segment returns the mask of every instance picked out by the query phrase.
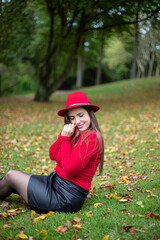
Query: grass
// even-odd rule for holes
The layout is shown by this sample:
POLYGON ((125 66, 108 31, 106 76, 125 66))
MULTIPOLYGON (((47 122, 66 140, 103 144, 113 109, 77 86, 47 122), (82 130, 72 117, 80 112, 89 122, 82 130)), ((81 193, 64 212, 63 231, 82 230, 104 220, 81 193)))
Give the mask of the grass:
MULTIPOLYGON (((101 111, 96 113, 104 138, 105 144, 105 153, 104 172, 102 177, 95 176, 89 196, 80 212, 72 214, 58 213, 47 216, 42 220, 36 222, 38 215, 34 215, 30 212, 22 199, 18 195, 13 195, 0 202, 0 238, 5 239, 18 239, 17 235, 21 233, 25 234, 29 240, 29 235, 36 239, 77 239, 98 240, 107 239, 112 240, 145 239, 160 239, 159 194, 159 174, 160 170, 159 166, 160 152, 160 78, 146 78, 101 85, 97 87, 83 88, 92 102, 101 106, 101 111), (61 234, 54 230, 65 223, 66 228, 60 228, 61 234), (80 223, 75 222, 75 217, 80 217, 80 223), (82 225, 74 226, 78 224, 82 225)), ((54 170, 55 163, 49 160, 48 154, 48 150, 50 146, 57 138, 63 124, 63 120, 56 115, 57 110, 64 106, 67 94, 53 95, 49 103, 36 103, 31 101, 31 97, 27 96, 0 98, 0 124, 1 128, 0 139, 1 143, 0 148, 1 153, 0 160, 0 178, 10 169, 15 169, 23 171, 30 174, 48 174, 54 170)), ((18 235, 22 238, 24 235, 18 235)))

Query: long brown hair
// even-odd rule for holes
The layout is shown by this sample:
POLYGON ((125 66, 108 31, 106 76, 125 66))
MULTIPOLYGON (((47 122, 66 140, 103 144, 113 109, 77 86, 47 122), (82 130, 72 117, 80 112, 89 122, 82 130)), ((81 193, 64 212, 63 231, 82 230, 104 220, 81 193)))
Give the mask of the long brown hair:
MULTIPOLYGON (((91 130, 91 131, 90 135, 93 131, 96 131, 97 132, 98 144, 98 146, 101 140, 102 143, 102 151, 101 158, 99 164, 99 175, 102 175, 103 170, 104 154, 104 143, 102 134, 100 129, 96 118, 94 112, 90 106, 84 106, 83 108, 88 112, 90 119, 90 123, 89 130, 91 130)), ((64 120, 65 124, 69 124, 70 122, 70 120, 68 114, 68 110, 65 115, 64 120)), ((74 140, 74 145, 76 144, 79 138, 80 134, 79 132, 75 137, 74 140)))

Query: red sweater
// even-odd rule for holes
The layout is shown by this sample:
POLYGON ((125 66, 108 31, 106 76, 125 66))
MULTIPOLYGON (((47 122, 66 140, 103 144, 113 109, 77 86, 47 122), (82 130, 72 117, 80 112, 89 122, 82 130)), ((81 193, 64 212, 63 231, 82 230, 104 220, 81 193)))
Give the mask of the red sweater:
POLYGON ((59 176, 74 183, 75 184, 87 190, 89 190, 91 186, 91 183, 96 171, 101 157, 102 151, 102 142, 100 137, 99 143, 96 131, 91 132, 91 130, 85 130, 80 136, 75 146, 73 148, 73 140, 74 136, 70 137, 60 136, 56 142, 52 144, 49 150, 49 155, 51 159, 56 161, 57 163, 55 170, 59 176))

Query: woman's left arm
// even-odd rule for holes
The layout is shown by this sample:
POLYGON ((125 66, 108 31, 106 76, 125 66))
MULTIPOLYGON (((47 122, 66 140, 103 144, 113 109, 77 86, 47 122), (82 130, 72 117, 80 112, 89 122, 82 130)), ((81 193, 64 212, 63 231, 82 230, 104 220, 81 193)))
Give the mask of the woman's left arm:
MULTIPOLYGON (((66 175, 66 177, 74 177, 78 175, 85 168, 87 164, 94 154, 96 154, 98 150, 98 143, 97 134, 95 131, 86 137, 84 136, 86 133, 81 134, 77 143, 73 148, 72 150, 71 147, 71 143, 70 138, 66 137, 61 137, 61 154, 62 166, 64 171, 66 175), (84 139, 85 137, 85 141, 84 139)), ((87 133, 88 135, 88 130, 87 133)))
POLYGON ((49 156, 51 160, 57 160, 55 159, 56 157, 57 152, 60 148, 61 140, 60 141, 61 137, 60 135, 59 138, 55 141, 57 142, 53 143, 49 149, 49 156))

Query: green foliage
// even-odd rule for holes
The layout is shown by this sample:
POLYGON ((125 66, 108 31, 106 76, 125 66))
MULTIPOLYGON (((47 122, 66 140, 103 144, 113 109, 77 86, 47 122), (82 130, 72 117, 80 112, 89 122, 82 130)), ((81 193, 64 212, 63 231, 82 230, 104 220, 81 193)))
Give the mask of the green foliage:
POLYGON ((22 63, 20 62, 12 67, 9 67, 5 69, 4 73, 2 75, 2 95, 19 94, 35 91, 35 87, 36 83, 35 78, 35 71, 34 69, 29 62, 22 63))
POLYGON ((103 60, 104 64, 108 65, 108 66, 112 73, 113 79, 118 80, 122 79, 127 78, 129 77, 129 73, 128 64, 131 63, 132 56, 129 52, 125 50, 125 47, 121 39, 117 36, 113 36, 113 37, 109 39, 106 43, 104 50, 104 58, 103 60))

